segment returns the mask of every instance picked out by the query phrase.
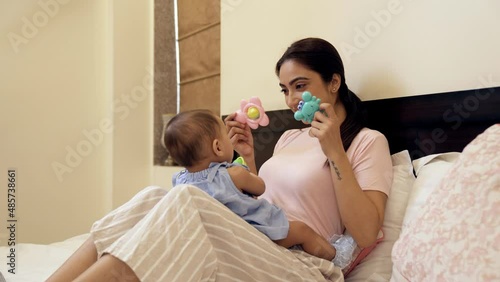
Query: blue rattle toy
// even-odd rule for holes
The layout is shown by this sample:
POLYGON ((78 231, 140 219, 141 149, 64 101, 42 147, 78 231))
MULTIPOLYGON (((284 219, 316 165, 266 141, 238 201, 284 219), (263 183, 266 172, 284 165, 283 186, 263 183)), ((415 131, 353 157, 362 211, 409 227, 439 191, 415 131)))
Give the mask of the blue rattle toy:
POLYGON ((307 123, 311 123, 314 117, 315 112, 319 110, 319 106, 321 102, 321 100, 314 96, 308 91, 304 91, 302 95, 303 100, 299 102, 299 104, 297 108, 298 109, 294 114, 294 118, 298 121, 302 121, 307 123))

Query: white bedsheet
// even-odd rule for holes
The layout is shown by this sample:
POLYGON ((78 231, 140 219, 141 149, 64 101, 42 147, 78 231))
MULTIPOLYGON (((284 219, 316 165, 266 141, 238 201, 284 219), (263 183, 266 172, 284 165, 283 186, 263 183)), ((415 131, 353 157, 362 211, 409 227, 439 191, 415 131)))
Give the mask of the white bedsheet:
POLYGON ((10 268, 8 264, 9 247, 0 246, 0 253, 1 261, 0 270, 7 282, 24 282, 45 281, 71 254, 88 238, 89 234, 82 234, 63 241, 45 245, 37 244, 17 244, 15 249, 16 253, 15 270, 15 275, 8 272, 10 268))

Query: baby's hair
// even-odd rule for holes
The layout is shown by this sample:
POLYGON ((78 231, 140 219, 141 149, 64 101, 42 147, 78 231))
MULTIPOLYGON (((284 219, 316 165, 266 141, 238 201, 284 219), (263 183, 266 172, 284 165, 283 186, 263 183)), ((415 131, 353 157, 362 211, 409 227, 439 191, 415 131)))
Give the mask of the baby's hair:
POLYGON ((169 121, 166 127, 164 138, 165 145, 171 157, 180 165, 186 167, 192 166, 206 157, 206 152, 207 148, 211 148, 212 141, 226 132, 220 132, 219 118, 212 112, 208 110, 190 110, 178 114, 169 121))

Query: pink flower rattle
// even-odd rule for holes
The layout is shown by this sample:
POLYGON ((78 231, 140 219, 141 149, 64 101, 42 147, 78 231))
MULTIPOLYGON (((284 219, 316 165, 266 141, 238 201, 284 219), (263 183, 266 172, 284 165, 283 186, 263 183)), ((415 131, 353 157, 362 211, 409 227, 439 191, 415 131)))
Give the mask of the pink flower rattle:
POLYGON ((236 115, 235 120, 241 123, 247 123, 251 129, 255 129, 259 126, 267 126, 269 123, 269 119, 262 106, 261 100, 257 97, 251 97, 248 101, 242 100, 240 104, 240 109, 236 111, 236 115))

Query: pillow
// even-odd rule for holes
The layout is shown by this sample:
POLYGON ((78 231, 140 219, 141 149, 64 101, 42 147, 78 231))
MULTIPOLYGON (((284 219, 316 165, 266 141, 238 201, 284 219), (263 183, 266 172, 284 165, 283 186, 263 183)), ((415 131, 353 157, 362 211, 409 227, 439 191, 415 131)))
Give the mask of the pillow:
POLYGON ((478 136, 469 144, 465 148, 463 152, 448 171, 433 193, 425 202, 408 224, 403 227, 400 237, 394 245, 392 256, 394 262, 392 281, 500 281, 500 275, 500 219, 500 125, 494 125, 478 136))
POLYGON ((393 181, 390 194, 387 201, 383 225, 382 229, 384 233, 384 237, 376 247, 354 268, 350 274, 346 276, 345 281, 376 281, 380 280, 387 281, 390 279, 392 270, 391 253, 392 247, 399 235, 406 207, 409 192, 415 180, 415 178, 409 152, 406 150, 392 155, 393 173, 393 181))
POLYGON ((421 210, 423 205, 428 197, 436 188, 446 173, 461 154, 457 152, 451 152, 449 153, 445 153, 429 155, 413 161, 413 165, 417 178, 410 192, 407 207, 403 224, 403 228, 407 225, 410 220, 421 210))

